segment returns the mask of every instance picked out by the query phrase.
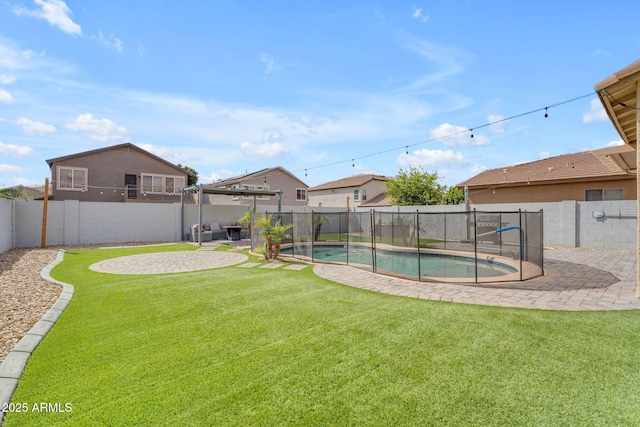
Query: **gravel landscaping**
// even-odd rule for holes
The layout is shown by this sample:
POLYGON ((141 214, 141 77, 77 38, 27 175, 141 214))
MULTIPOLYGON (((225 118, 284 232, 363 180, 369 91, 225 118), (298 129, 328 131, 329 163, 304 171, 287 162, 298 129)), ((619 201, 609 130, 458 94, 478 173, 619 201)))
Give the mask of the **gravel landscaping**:
POLYGON ((31 328, 36 324, 55 302, 62 291, 62 288, 41 278, 40 273, 45 266, 54 261, 59 250, 50 248, 41 249, 27 248, 19 248, 0 253, 0 364, 8 353, 31 328))

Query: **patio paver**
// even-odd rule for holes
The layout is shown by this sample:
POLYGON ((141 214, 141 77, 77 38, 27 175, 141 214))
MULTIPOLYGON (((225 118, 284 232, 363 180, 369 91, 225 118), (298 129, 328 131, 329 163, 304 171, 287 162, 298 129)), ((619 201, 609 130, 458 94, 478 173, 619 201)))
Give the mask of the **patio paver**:
POLYGON ((597 310, 640 310, 640 300, 636 296, 637 266, 636 252, 626 251, 554 249, 544 252, 546 276, 521 282, 470 284, 456 284, 436 282, 420 282, 378 275, 349 266, 329 264, 315 264, 314 271, 318 276, 343 284, 377 292, 417 298, 471 304, 554 310, 588 311, 597 310))

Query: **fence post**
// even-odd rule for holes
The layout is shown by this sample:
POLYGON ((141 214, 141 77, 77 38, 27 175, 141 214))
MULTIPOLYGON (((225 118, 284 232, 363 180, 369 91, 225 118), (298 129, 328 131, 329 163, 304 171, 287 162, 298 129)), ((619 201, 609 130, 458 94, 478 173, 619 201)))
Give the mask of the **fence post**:
POLYGON ((311 215, 311 258, 312 264, 314 261, 314 244, 316 235, 315 230, 315 223, 314 225, 315 219, 315 215, 314 210, 312 210, 311 215))
POLYGON ((372 270, 374 273, 377 271, 376 266, 375 245, 375 209, 372 209, 371 212, 370 217, 371 227, 371 233, 372 241, 371 239, 372 259, 372 270))
POLYGON ((475 281, 477 284, 478 280, 478 266, 477 245, 477 220, 476 209, 475 207, 473 211, 474 229, 474 250, 475 272, 475 281))
POLYGON ((418 273, 418 281, 422 280, 421 279, 421 268, 420 237, 420 230, 419 215, 419 211, 420 210, 416 209, 416 223, 415 225, 417 241, 416 243, 417 247, 417 251, 418 273))
POLYGON ((520 250, 520 281, 524 280, 523 279, 523 275, 522 271, 524 254, 524 232, 522 228, 522 213, 521 209, 518 210, 519 214, 519 240, 520 246, 519 244, 520 250))
POLYGON ((544 219, 543 209, 540 209, 539 222, 539 226, 540 232, 539 241, 540 251, 539 255, 541 267, 541 274, 544 274, 544 236, 543 229, 544 223, 543 219, 544 219))

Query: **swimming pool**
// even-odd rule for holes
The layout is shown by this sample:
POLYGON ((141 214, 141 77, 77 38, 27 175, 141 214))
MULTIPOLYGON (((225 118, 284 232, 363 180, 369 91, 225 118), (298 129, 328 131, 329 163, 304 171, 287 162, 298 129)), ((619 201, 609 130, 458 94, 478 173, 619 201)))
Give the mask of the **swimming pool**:
MULTIPOLYGON (((421 252, 418 263, 418 253, 414 251, 405 251, 376 248, 374 252, 369 246, 341 245, 319 245, 305 248, 313 251, 313 260, 317 262, 327 262, 344 263, 357 266, 374 266, 378 272, 387 272, 394 275, 416 278, 422 277, 437 278, 445 278, 476 279, 476 263, 475 258, 457 254, 449 254, 425 252, 421 252)), ((519 272, 516 267, 498 261, 494 258, 478 259, 477 266, 477 278, 483 278, 505 276, 519 272)), ((304 253, 304 251, 296 251, 296 255, 305 255, 311 258, 311 253, 304 253)), ((283 254, 291 254, 292 248, 283 248, 283 254)))

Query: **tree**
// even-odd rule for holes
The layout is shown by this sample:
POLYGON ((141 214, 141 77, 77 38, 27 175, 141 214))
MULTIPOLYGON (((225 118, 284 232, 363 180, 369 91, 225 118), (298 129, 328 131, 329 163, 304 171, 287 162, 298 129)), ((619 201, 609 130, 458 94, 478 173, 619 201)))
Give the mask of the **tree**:
POLYGON ((25 196, 21 189, 16 187, 7 187, 9 188, 4 188, 0 189, 0 198, 13 199, 25 199, 25 196))
POLYGON ((410 166, 408 171, 400 169, 396 177, 386 183, 386 192, 391 200, 392 204, 401 206, 430 205, 442 204, 444 194, 442 185, 438 183, 439 177, 437 172, 431 173, 422 170, 422 168, 414 168, 410 166))
POLYGON ((194 186, 197 184, 199 177, 198 172, 194 169, 188 166, 182 166, 181 164, 177 164, 177 166, 189 172, 187 184, 189 185, 187 186, 194 186))
POLYGON ((464 203, 464 191, 457 187, 452 185, 448 188, 444 197, 444 204, 451 205, 464 203))
POLYGON ((273 259, 276 260, 278 259, 280 252, 281 243, 283 239, 292 237, 286 232, 293 227, 293 224, 283 224, 279 221, 272 227, 271 232, 273 239, 274 244, 273 255, 273 259))
POLYGON ((265 259, 272 259, 273 250, 272 219, 272 214, 265 214, 263 215, 256 215, 254 219, 254 225, 257 229, 261 230, 261 235, 265 240, 265 259))

